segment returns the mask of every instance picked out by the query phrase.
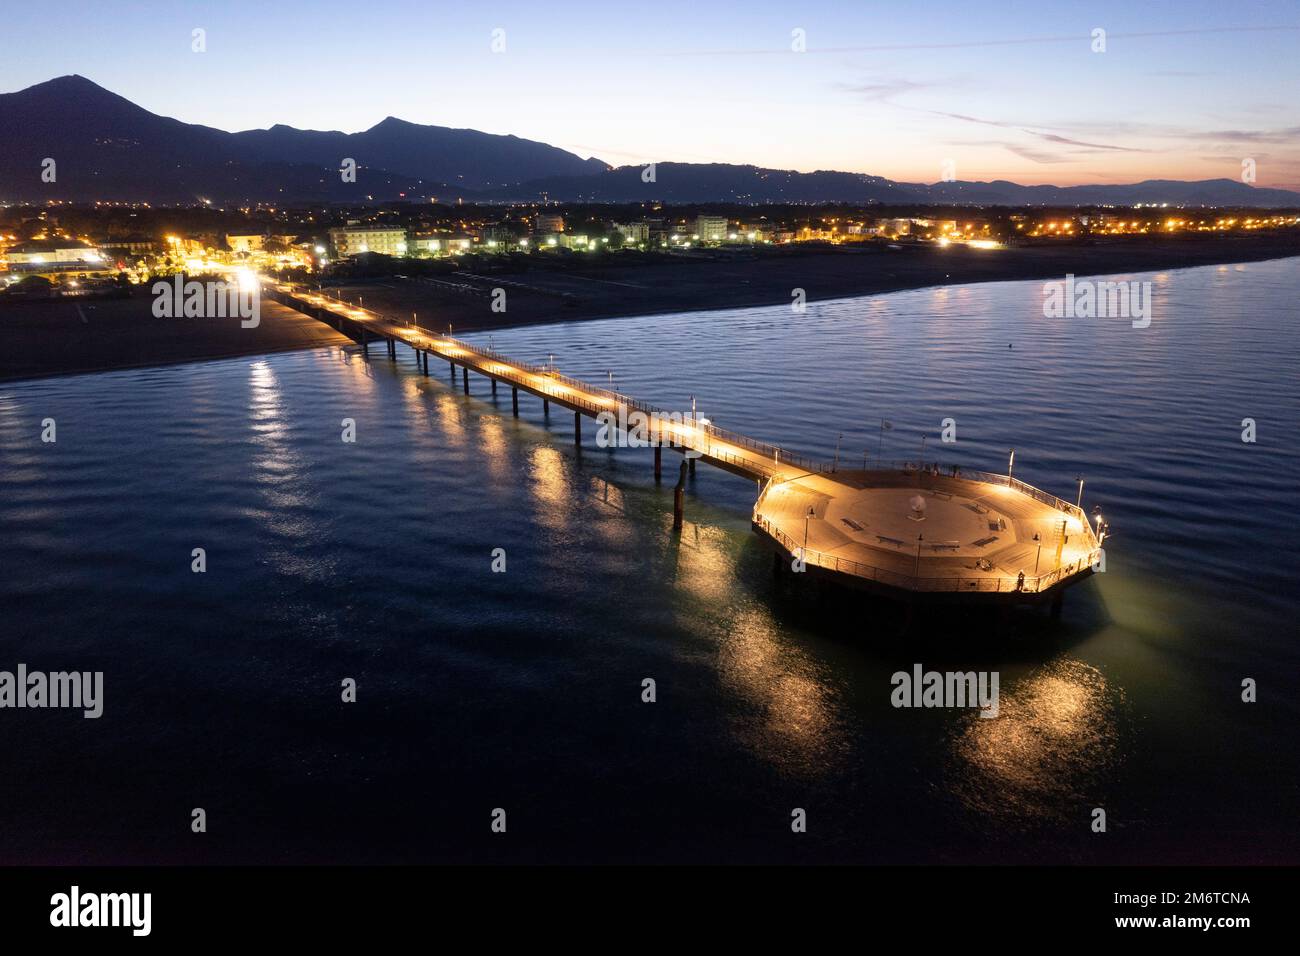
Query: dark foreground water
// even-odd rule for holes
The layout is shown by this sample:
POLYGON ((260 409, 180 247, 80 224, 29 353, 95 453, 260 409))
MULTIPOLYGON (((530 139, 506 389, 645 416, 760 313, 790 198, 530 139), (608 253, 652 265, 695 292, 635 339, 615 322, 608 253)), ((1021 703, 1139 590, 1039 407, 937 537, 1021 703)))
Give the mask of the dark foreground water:
POLYGON ((494 333, 495 346, 526 360, 554 353, 561 368, 679 408, 691 393, 714 422, 823 456, 874 454, 885 415, 884 457, 910 457, 946 416, 956 419, 959 439, 936 457, 997 471, 1015 445, 1017 475, 1073 499, 1076 473, 1112 523, 1106 573, 1069 592, 1061 624, 1024 612, 999 628, 983 614, 931 615, 906 635, 896 607, 778 580, 747 522, 754 486, 705 467, 692 480, 683 535, 671 533, 671 482, 655 487, 648 450, 596 450, 573 451, 568 413, 544 423, 534 398, 513 421, 506 389, 494 405, 481 379, 466 399, 439 365, 426 380, 405 352, 396 363, 333 350, 0 385, 0 669, 103 670, 106 712, 96 721, 66 711, 0 710, 0 861, 11 862, 559 860, 1299 862, 1296 633, 1298 272, 1294 260, 1153 274, 1156 316, 1147 330, 1121 319, 1045 320, 1036 281, 929 290, 811 306, 592 322, 494 333), (890 707, 890 673, 912 667, 999 670, 1002 716, 890 707), (791 809, 807 810, 808 833, 790 832, 791 809), (207 810, 208 833, 190 832, 192 808, 207 810), (358 681, 358 703, 340 702, 342 679, 358 681), (42 418, 57 420, 57 443, 39 441, 42 418), (490 813, 505 808, 509 832, 490 833, 490 813), (339 441, 343 417, 356 419, 357 443, 339 441), (190 572, 194 547, 207 549, 207 573, 190 572), (1246 417, 1258 421, 1258 443, 1240 441, 1246 417), (507 572, 491 573, 492 549, 505 548, 507 572), (1258 703, 1241 702, 1246 677, 1258 681, 1258 703), (1107 811, 1108 833, 1091 832, 1094 808, 1107 811), (645 677, 657 681, 657 703, 640 701, 645 677))

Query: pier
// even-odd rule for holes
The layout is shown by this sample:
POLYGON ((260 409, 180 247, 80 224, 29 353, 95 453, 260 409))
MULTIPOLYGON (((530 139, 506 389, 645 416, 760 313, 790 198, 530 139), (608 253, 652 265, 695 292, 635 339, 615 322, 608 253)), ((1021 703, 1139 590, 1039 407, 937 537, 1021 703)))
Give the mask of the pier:
POLYGON ((889 595, 977 603, 1050 603, 1053 616, 1060 613, 1063 589, 1091 575, 1101 559, 1102 524, 1094 530, 1081 508, 1009 476, 917 461, 882 463, 856 470, 814 461, 783 448, 714 426, 706 419, 658 408, 616 391, 563 375, 551 367, 529 363, 297 286, 273 282, 265 287, 271 298, 332 325, 368 348, 381 342, 390 361, 397 361, 399 343, 410 350, 422 375, 431 375, 431 363, 448 363, 452 385, 469 394, 470 372, 489 380, 494 395, 501 386, 510 388, 513 415, 518 416, 520 392, 540 400, 548 416, 552 405, 573 413, 573 441, 581 448, 584 417, 623 423, 635 418, 639 436, 653 448, 656 480, 662 476, 662 449, 668 448, 684 455, 675 496, 674 526, 682 527, 684 477, 697 460, 756 482, 758 493, 751 517, 753 529, 774 549, 774 568, 889 595))

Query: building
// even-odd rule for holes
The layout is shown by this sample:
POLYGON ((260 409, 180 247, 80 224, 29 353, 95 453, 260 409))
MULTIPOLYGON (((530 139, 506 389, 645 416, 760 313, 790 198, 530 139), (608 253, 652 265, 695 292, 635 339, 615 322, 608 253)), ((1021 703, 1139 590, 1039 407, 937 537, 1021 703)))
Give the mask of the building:
POLYGON ((336 258, 343 258, 369 252, 395 256, 404 256, 407 252, 406 230, 401 227, 349 223, 344 226, 331 228, 328 232, 333 253, 336 258))
POLYGON ((266 237, 260 234, 236 235, 227 233, 225 240, 232 253, 239 254, 249 254, 262 250, 266 237))
POLYGON ((650 223, 643 221, 624 224, 615 224, 615 228, 622 235, 624 242, 628 244, 645 243, 649 241, 651 229, 650 223))
POLYGON ((562 215, 554 214, 538 214, 535 218, 532 226, 534 234, 557 233, 563 233, 565 226, 564 220, 562 215))
POLYGON ((696 221, 695 236, 700 242, 722 242, 727 238, 728 222, 727 217, 715 216, 699 216, 696 221))
POLYGON ((15 274, 40 274, 49 275, 61 273, 80 274, 111 271, 112 267, 100 250, 80 240, 64 238, 55 238, 24 241, 11 246, 6 253, 9 272, 15 274))
POLYGON ((411 255, 426 256, 439 255, 446 251, 447 245, 446 239, 438 236, 425 236, 414 236, 407 240, 408 250, 411 255))
POLYGON ((142 234, 131 234, 119 239, 109 239, 101 243, 101 248, 107 252, 123 255, 134 256, 144 256, 149 255, 157 251, 160 243, 153 237, 142 234))

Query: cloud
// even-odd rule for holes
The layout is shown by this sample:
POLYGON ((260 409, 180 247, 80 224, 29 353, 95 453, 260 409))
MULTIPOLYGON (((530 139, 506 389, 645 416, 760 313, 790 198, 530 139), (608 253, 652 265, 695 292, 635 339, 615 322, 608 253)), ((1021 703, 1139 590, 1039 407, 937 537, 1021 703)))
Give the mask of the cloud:
POLYGON ((1000 145, 1008 151, 1024 159, 1041 164, 1054 164, 1071 162, 1070 158, 1059 154, 1011 143, 1001 143, 1000 145))
POLYGON ((941 111, 929 110, 932 114, 966 122, 1006 129, 1013 129, 1052 144, 1077 147, 1092 151, 1149 152, 1139 148, 1081 141, 1039 129, 1034 129, 1020 123, 985 119, 964 114, 941 111))
MULTIPOLYGON (((836 54, 920 50, 933 50, 1069 43, 1090 44, 1091 36, 1086 31, 1076 34, 1048 36, 1018 37, 938 43, 909 43, 830 47, 821 47, 810 41, 805 54, 836 54)), ((1110 41, 1118 39, 1141 39, 1240 33, 1270 33, 1300 30, 1300 26, 1288 23, 1270 26, 1217 27, 1135 32, 1109 32, 1107 36, 1110 41)), ((790 55, 789 46, 757 49, 722 49, 665 51, 662 55, 678 57, 717 56, 790 55)))
POLYGON ((942 84, 934 82, 922 82, 899 77, 887 77, 882 79, 855 84, 838 84, 841 90, 858 95, 869 101, 876 102, 887 102, 900 95, 926 89, 932 89, 942 84))
POLYGON ((1206 131, 1195 135, 1202 138, 1225 140, 1237 143, 1267 143, 1272 144, 1295 145, 1300 141, 1300 127, 1291 127, 1275 130, 1220 130, 1206 131))

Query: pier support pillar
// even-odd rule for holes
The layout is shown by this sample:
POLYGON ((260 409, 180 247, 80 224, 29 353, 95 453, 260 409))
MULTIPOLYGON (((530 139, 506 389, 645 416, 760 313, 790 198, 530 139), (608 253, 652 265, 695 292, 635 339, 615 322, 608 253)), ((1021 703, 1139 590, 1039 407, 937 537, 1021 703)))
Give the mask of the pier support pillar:
POLYGON ((544 417, 549 418, 549 401, 543 398, 543 407, 544 417))
POLYGON ((684 517, 684 496, 687 471, 687 465, 684 459, 680 466, 679 478, 674 491, 674 515, 673 526, 674 530, 682 530, 684 517))
POLYGON ((696 470, 696 458, 689 458, 687 459, 689 466, 689 473, 693 476, 696 470))
POLYGON ((581 447, 581 413, 575 410, 574 417, 574 440, 576 446, 581 447))
POLYGON ((463 391, 467 396, 469 393, 468 366, 462 366, 462 371, 463 391))
POLYGON ((491 380, 491 392, 494 397, 497 395, 497 381, 494 377, 491 380))
POLYGON ((360 329, 361 339, 361 343, 363 346, 363 352, 368 359, 369 353, 369 340, 367 330, 363 328, 360 329))
POLYGON ((657 484, 661 481, 662 459, 662 446, 657 444, 654 448, 654 477, 657 484))
POLYGON ((1063 606, 1063 599, 1064 595, 1063 590, 1058 590, 1052 599, 1050 607, 1050 616, 1051 620, 1055 621, 1060 619, 1063 606))
POLYGON ((519 415, 518 390, 516 386, 512 386, 512 408, 513 414, 516 419, 519 415))

